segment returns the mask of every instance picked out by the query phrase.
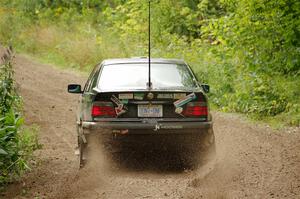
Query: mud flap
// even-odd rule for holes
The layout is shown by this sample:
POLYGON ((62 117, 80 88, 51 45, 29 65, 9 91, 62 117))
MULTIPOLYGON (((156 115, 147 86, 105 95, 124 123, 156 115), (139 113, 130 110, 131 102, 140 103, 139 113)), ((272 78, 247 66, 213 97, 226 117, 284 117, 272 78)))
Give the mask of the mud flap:
POLYGON ((85 136, 83 132, 83 130, 81 126, 77 125, 77 133, 78 145, 76 149, 75 150, 75 154, 79 156, 79 168, 82 168, 84 165, 85 158, 84 155, 84 149, 87 143, 86 137, 85 136))
POLYGON ((82 140, 85 145, 87 142, 86 138, 83 132, 83 128, 82 127, 78 127, 78 135, 82 140))

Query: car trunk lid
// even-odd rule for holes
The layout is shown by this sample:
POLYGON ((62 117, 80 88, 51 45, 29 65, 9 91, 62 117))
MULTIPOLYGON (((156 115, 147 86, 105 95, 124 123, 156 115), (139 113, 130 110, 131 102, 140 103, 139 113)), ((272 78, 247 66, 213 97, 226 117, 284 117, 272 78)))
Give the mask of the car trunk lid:
POLYGON ((205 122, 207 118, 207 100, 205 96, 201 91, 195 92, 173 91, 169 92, 161 91, 138 91, 134 92, 100 92, 95 95, 94 103, 105 102, 112 102, 113 105, 116 111, 116 117, 121 118, 176 118, 193 117, 197 117, 202 118, 205 122))

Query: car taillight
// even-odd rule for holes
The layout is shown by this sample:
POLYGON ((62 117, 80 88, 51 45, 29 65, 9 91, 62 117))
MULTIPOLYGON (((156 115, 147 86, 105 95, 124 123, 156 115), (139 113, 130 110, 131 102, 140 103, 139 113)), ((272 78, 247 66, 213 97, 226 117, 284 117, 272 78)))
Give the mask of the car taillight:
POLYGON ((195 117, 207 117, 208 113, 208 111, 207 104, 204 102, 191 102, 187 104, 183 112, 183 115, 187 116, 190 117, 188 116, 195 117))
POLYGON ((112 103, 108 102, 98 102, 94 104, 93 103, 92 110, 92 116, 95 117, 115 117, 116 115, 115 109, 112 103))

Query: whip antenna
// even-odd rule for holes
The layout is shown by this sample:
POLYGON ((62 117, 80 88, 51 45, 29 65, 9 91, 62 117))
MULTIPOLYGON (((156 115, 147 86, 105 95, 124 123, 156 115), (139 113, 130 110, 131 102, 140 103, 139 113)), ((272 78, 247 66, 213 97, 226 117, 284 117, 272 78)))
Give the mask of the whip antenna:
POLYGON ((151 0, 149 0, 148 5, 148 84, 147 84, 149 91, 152 87, 151 76, 151 37, 150 35, 151 31, 150 27, 151 29, 151 22, 150 24, 151 18, 150 19, 151 15, 151 0))

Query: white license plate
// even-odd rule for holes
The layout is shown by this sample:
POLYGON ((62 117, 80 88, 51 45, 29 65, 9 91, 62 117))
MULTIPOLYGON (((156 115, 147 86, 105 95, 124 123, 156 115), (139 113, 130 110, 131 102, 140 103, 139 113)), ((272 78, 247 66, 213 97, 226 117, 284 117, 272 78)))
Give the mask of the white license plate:
POLYGON ((138 105, 138 117, 162 117, 163 115, 163 106, 161 105, 138 105))

